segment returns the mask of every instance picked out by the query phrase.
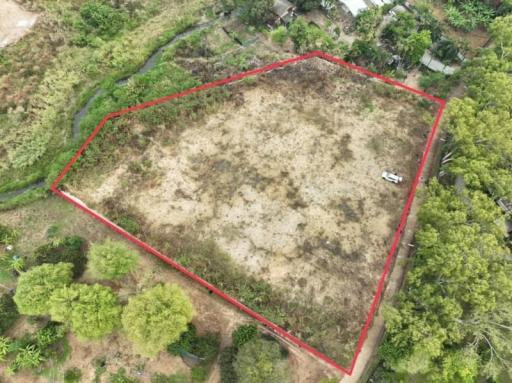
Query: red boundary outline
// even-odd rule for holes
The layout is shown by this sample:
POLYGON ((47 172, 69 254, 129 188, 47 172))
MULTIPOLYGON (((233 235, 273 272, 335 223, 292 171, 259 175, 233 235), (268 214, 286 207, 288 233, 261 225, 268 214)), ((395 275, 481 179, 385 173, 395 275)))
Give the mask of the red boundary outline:
POLYGON ((445 100, 411 87, 395 80, 370 71, 366 69, 333 56, 321 51, 313 51, 306 54, 234 75, 224 79, 205 84, 157 99, 109 113, 102 119, 52 183, 50 190, 54 193, 138 246, 162 260, 218 296, 260 322, 299 347, 304 349, 345 374, 352 375, 354 368, 371 325, 376 311, 384 290, 386 281, 391 269, 392 263, 408 218, 409 212, 429 154, 446 105, 445 100), (349 368, 343 367, 328 357, 235 299, 209 283, 146 243, 121 228, 71 195, 58 189, 58 185, 97 135, 109 120, 119 117, 125 114, 157 105, 197 92, 231 83, 252 76, 290 65, 313 57, 317 57, 348 68, 360 73, 422 97, 439 105, 435 120, 426 142, 421 161, 410 189, 401 217, 400 222, 394 234, 392 245, 385 261, 384 269, 381 275, 367 315, 365 323, 360 333, 356 348, 349 368))

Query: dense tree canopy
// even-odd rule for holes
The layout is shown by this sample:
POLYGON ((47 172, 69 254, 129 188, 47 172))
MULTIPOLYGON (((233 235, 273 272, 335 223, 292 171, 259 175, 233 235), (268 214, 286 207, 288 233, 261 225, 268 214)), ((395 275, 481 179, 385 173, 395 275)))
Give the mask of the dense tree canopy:
POLYGON ((22 273, 19 278, 14 299, 20 313, 27 315, 47 315, 49 312, 48 300, 54 291, 70 284, 72 280, 73 270, 73 265, 69 263, 59 263, 55 264, 44 264, 33 268, 26 272, 22 273))
POLYGON ((179 339, 181 334, 187 330, 187 326, 194 316, 194 309, 189 299, 185 294, 178 286, 169 284, 160 284, 130 299, 123 312, 122 319, 122 324, 128 338, 134 342, 138 350, 144 355, 153 356, 164 349, 170 344, 175 342, 179 339))
POLYGON ((494 378, 512 375, 512 274, 511 254, 505 236, 505 216, 494 200, 499 197, 512 198, 512 131, 511 118, 512 82, 508 73, 512 63, 512 57, 507 52, 512 43, 506 36, 512 24, 512 17, 496 19, 490 30, 498 44, 492 49, 486 50, 465 69, 463 76, 468 86, 467 96, 463 99, 454 99, 449 103, 448 128, 450 139, 446 149, 450 154, 444 169, 452 178, 461 177, 463 186, 455 188, 442 185, 434 180, 428 187, 428 194, 419 214, 420 230, 416 233, 417 250, 413 259, 413 266, 407 277, 405 289, 400 293, 394 306, 385 309, 387 335, 380 351, 386 366, 402 376, 421 376, 424 382, 474 382, 481 377, 494 378))
POLYGON ((100 338, 109 334, 120 324, 121 307, 114 292, 108 287, 97 284, 92 285, 80 284, 74 284, 61 288, 55 291, 52 295, 49 302, 50 312, 52 320, 69 324, 71 329, 79 338, 87 340, 96 339, 100 338))
POLYGON ((89 267, 92 273, 97 277, 101 279, 117 279, 121 278, 128 273, 134 270, 137 265, 139 258, 137 252, 131 249, 122 242, 117 242, 107 239, 105 242, 92 245, 89 253, 89 267))
POLYGON ((270 14, 274 4, 274 0, 237 0, 237 3, 240 8, 240 18, 246 23, 256 25, 260 24, 265 22, 270 14))

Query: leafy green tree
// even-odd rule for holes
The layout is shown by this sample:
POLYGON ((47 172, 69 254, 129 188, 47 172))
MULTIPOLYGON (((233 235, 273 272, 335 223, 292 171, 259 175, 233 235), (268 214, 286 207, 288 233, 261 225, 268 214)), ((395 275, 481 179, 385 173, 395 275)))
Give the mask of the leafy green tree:
POLYGON ((383 19, 382 10, 380 7, 373 7, 365 10, 359 13, 356 18, 356 31, 362 40, 367 41, 371 41, 375 39, 377 29, 383 19))
POLYGON ((81 21, 77 23, 76 28, 85 34, 96 34, 103 37, 112 37, 118 33, 122 28, 126 19, 126 15, 123 11, 113 8, 111 5, 104 1, 98 0, 92 0, 84 3, 80 8, 81 21))
POLYGON ((89 267, 91 272, 97 277, 103 279, 117 279, 121 278, 130 272, 134 270, 138 263, 139 257, 136 251, 133 250, 121 242, 117 242, 107 239, 106 241, 100 244, 93 244, 89 252, 89 267))
POLYGON ((402 40, 406 38, 416 31, 417 26, 414 16, 409 13, 402 12, 398 14, 391 23, 388 24, 384 29, 382 33, 383 39, 387 41, 392 45, 396 45, 402 40))
POLYGON ((241 20, 248 24, 256 25, 264 23, 266 21, 272 10, 274 2, 274 0, 237 0, 240 8, 240 12, 239 16, 241 20))
POLYGON ((376 45, 375 43, 362 40, 355 40, 346 56, 347 60, 369 68, 377 72, 382 72, 387 66, 392 56, 385 50, 376 45))
POLYGON ((387 365, 397 372, 428 376, 427 381, 453 381, 472 382, 484 370, 487 376, 496 376, 504 367, 503 362, 512 356, 512 339, 508 336, 509 324, 512 319, 512 267, 507 260, 511 253, 506 249, 501 226, 503 219, 498 208, 488 196, 477 191, 460 194, 433 181, 429 188, 429 195, 419 214, 422 229, 416 234, 417 246, 413 269, 408 273, 406 290, 398 296, 398 304, 385 310, 387 334, 380 351, 387 365))
POLYGON ((251 341, 244 344, 238 351, 234 365, 240 383, 283 383, 289 381, 288 361, 282 357, 280 345, 277 342, 256 338, 251 341))
POLYGON ((122 319, 123 328, 128 338, 133 341, 137 349, 144 355, 153 356, 164 350, 166 346, 178 340, 181 334, 187 330, 187 325, 192 319, 194 315, 194 309, 189 299, 185 294, 178 286, 169 284, 160 284, 130 299, 123 312, 122 319))
POLYGON ((81 339, 88 340, 101 338, 111 333, 115 328, 119 326, 120 320, 121 309, 116 296, 112 290, 108 287, 97 284, 92 285, 80 284, 73 284, 57 290, 52 294, 48 303, 52 320, 68 324, 73 332, 81 339))
POLYGON ((0 334, 2 334, 7 330, 15 323, 19 316, 19 314, 15 303, 11 295, 6 293, 0 296, 0 334))
POLYGON ((407 60, 413 64, 419 63, 420 59, 426 50, 432 45, 432 41, 430 35, 430 31, 425 30, 413 33, 402 41, 399 45, 399 51, 407 60))
POLYGON ((499 56, 503 59, 507 58, 509 61, 512 55, 512 15, 507 15, 509 16, 497 17, 494 21, 490 26, 489 31, 496 46, 499 56))
POLYGON ((314 25, 310 25, 306 19, 302 17, 297 17, 290 25, 288 31, 289 31, 289 35, 294 44, 295 50, 300 53, 304 53, 310 51, 318 49, 331 52, 335 54, 345 53, 346 47, 343 45, 335 43, 329 35, 321 29, 314 25))
POLYGON ((70 284, 72 280, 72 271, 73 265, 69 263, 59 263, 55 264, 45 264, 33 268, 26 272, 23 272, 19 277, 14 300, 20 313, 27 315, 45 315, 49 314, 48 301, 53 292, 70 284))

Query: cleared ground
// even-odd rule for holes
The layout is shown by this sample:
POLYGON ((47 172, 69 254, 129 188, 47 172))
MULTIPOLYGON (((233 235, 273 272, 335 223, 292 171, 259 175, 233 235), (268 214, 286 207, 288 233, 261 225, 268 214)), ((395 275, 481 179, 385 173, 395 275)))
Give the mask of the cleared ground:
MULTIPOLYGON (((278 289, 288 298, 310 309, 332 314, 329 323, 318 323, 318 328, 301 329, 315 324, 291 320, 283 324, 338 361, 348 361, 362 326, 396 227, 432 121, 432 112, 411 95, 352 73, 338 66, 319 59, 313 59, 227 87, 230 98, 199 121, 164 127, 150 139, 151 143, 142 152, 123 146, 120 165, 103 174, 91 177, 90 171, 80 182, 67 186, 88 204, 108 214, 112 203, 137 211, 146 230, 177 243, 184 237, 213 241, 248 273, 278 289), (396 186, 380 178, 383 170, 394 171, 404 177, 404 183, 396 186)), ((133 115, 130 120, 135 131, 144 132, 133 115)))
POLYGON ((17 41, 27 33, 37 20, 37 15, 34 13, 28 12, 22 9, 21 6, 14 2, 9 0, 0 0, 0 48, 2 48, 17 41))

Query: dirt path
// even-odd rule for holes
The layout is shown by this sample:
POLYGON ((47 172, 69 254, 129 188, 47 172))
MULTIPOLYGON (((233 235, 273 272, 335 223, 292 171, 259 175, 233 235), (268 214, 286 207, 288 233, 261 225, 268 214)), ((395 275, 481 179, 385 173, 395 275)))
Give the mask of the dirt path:
POLYGON ((23 10, 20 5, 10 0, 0 0, 0 49, 14 43, 23 37, 35 23, 37 19, 37 14, 23 10))

